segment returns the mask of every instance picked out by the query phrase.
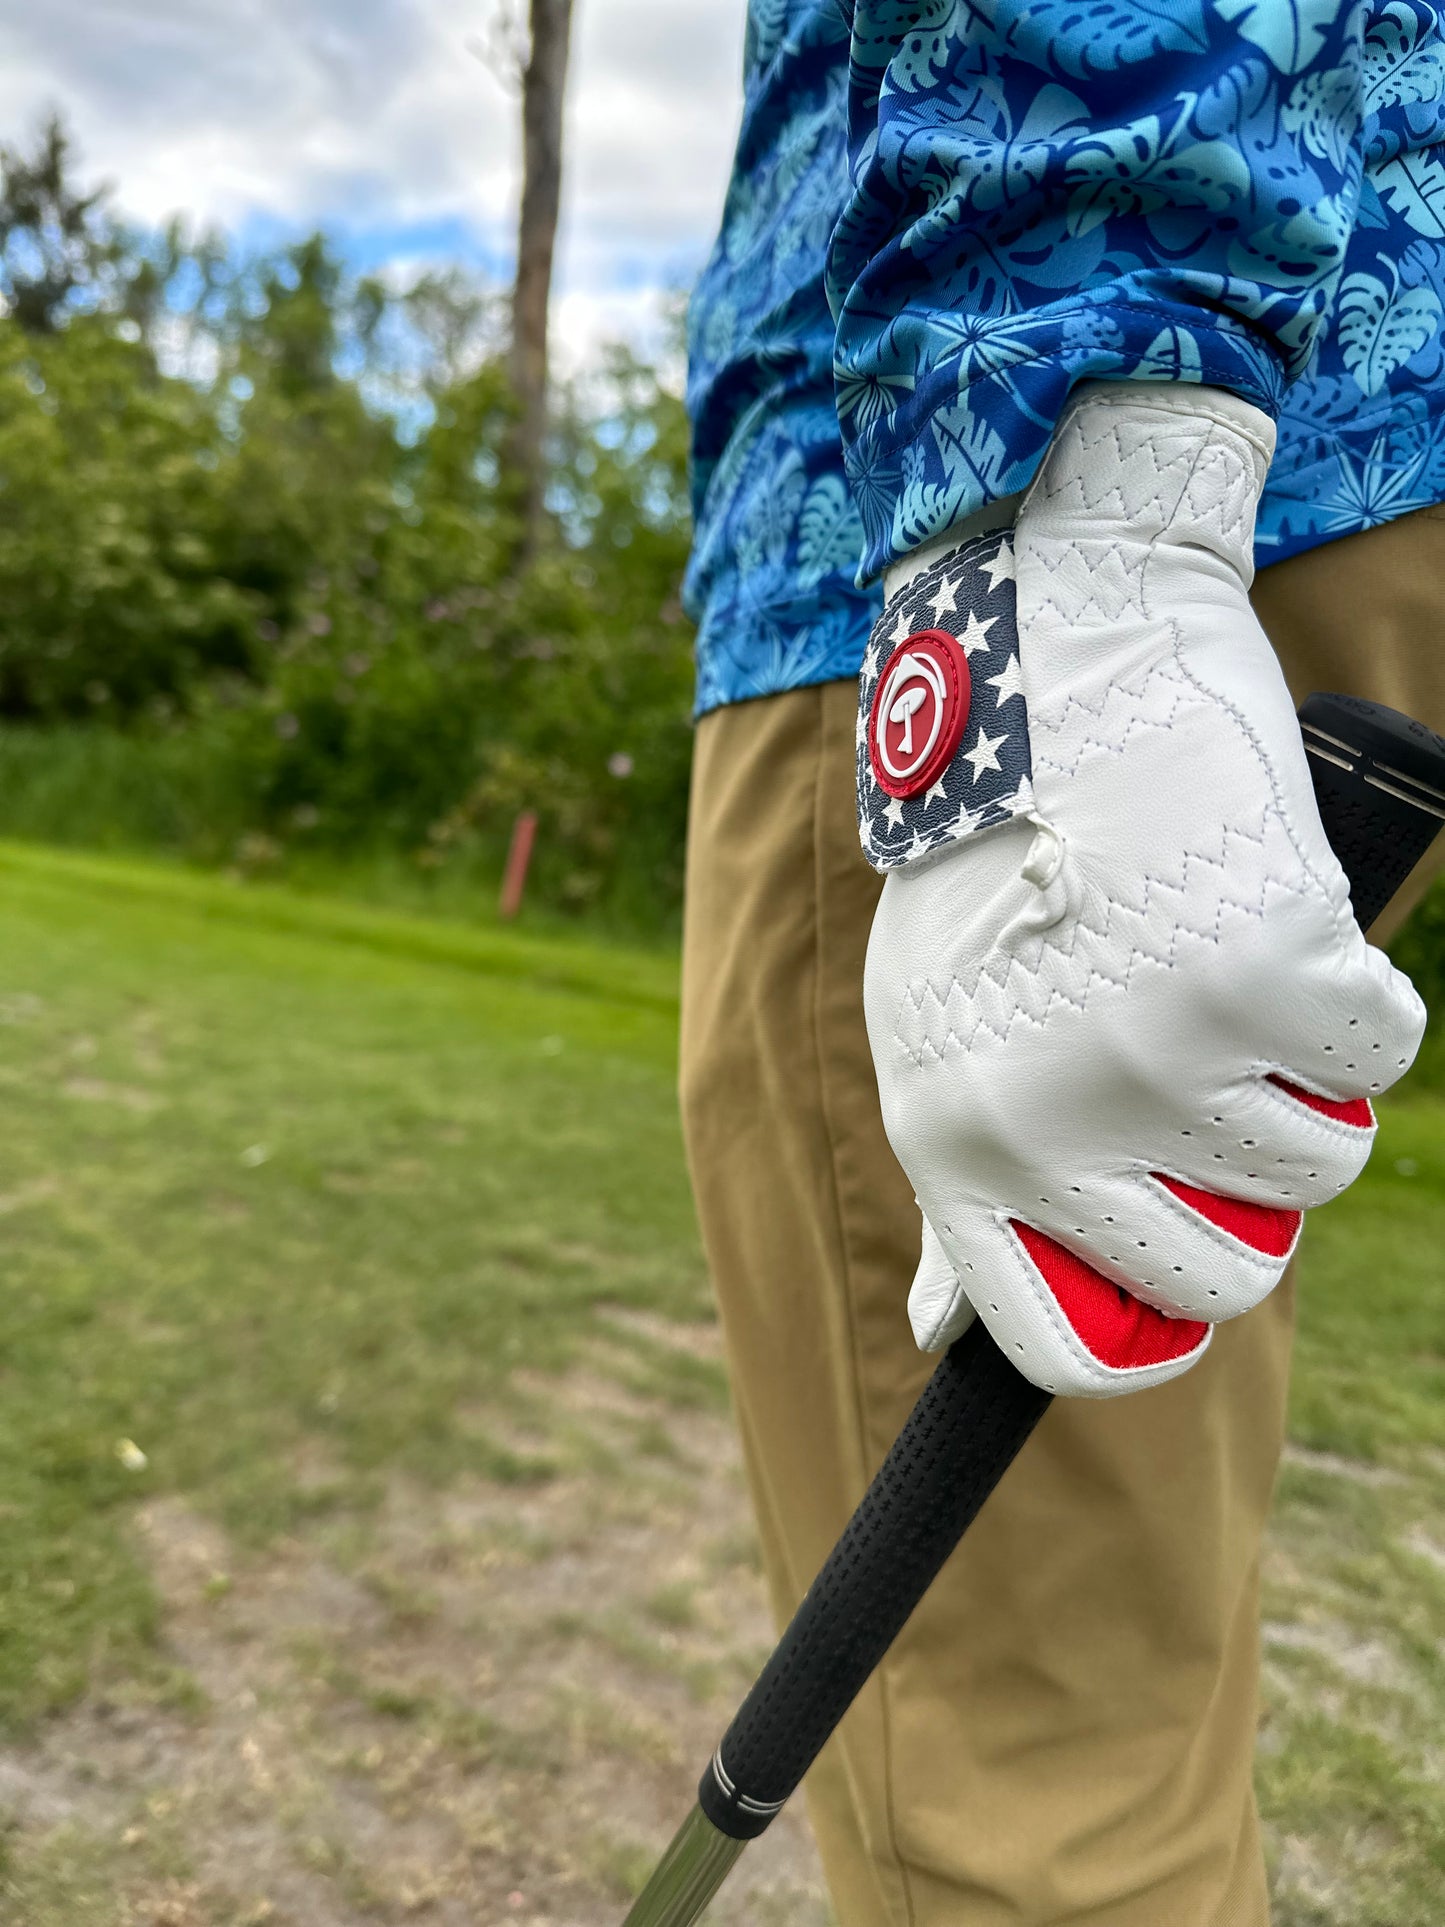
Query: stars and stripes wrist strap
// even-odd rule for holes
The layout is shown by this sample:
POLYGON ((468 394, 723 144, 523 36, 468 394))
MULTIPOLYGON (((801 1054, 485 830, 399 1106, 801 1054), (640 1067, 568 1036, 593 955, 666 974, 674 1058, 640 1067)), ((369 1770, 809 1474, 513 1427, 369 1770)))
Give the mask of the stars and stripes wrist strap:
POLYGON ((1012 531, 980 535, 929 566, 891 597, 870 638, 862 668, 857 736, 857 788, 861 840, 869 861, 878 870, 895 868, 982 829, 1033 809, 1027 716, 1019 665, 1012 531))

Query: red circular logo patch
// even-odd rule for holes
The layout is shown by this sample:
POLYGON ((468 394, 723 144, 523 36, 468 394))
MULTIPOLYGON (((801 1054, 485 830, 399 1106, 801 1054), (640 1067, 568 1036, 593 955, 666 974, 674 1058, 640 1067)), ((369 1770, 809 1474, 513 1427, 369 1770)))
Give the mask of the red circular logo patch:
POLYGON ((897 647, 884 666, 873 700, 869 724, 869 750, 872 769, 881 788, 896 799, 915 796, 933 785, 956 754, 967 720, 972 692, 967 659, 957 640, 943 630, 929 629, 910 635, 897 647))

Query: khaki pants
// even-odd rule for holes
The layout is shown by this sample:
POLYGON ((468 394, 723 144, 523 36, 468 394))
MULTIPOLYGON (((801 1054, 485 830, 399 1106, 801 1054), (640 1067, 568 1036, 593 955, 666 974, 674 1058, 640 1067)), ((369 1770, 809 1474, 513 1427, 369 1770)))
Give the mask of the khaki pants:
MULTIPOLYGON (((1177 1383, 1111 1403, 1057 1402, 809 1777, 811 1812, 840 1922, 853 1927, 1263 1927, 1269 1911, 1250 1769, 1256 1719, 1259 1554, 1283 1432, 1294 1298, 1289 1281, 1261 1309, 1222 1330, 1202 1364, 1177 1383)), ((721 1314, 768 1579, 780 1621, 790 1616, 932 1369, 914 1350, 903 1306, 919 1243, 918 1211, 883 1134, 861 1008, 862 959, 879 884, 858 851, 853 795, 855 689, 835 683, 722 709, 699 726, 689 844, 682 1049, 683 1111, 698 1209, 721 1314)), ((1375 696, 1445 729, 1445 510, 1428 510, 1263 572, 1255 600, 1298 697, 1317 687, 1375 696)))

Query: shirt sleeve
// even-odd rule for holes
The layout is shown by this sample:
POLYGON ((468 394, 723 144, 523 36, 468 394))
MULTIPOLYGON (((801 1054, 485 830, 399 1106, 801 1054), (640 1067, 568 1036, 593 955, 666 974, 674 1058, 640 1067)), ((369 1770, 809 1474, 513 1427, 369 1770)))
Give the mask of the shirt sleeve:
POLYGON ((867 537, 860 582, 1033 477, 1072 386, 1087 379, 1173 380, 1226 386, 1273 415, 1288 384, 1306 371, 1328 315, 1359 204, 1364 111, 1363 8, 1352 0, 856 0, 850 10, 849 201, 830 243, 827 289, 836 324, 835 387, 848 471, 867 537))

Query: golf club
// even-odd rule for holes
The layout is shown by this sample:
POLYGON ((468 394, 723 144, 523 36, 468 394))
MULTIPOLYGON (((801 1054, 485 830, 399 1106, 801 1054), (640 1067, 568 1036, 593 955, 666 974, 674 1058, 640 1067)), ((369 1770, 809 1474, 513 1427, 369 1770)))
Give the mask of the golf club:
MULTIPOLYGON (((871 1485, 703 1772, 698 1801, 627 1916, 623 1927, 689 1927, 700 1918, 749 1840, 760 1836, 780 1811, 1053 1400, 1017 1373, 977 1321, 943 1357, 871 1485)), ((1445 739, 1394 711, 1356 697, 1316 693, 1298 713, 1322 821, 1350 884, 1353 906, 1360 925, 1368 930, 1420 861, 1445 821, 1445 739)))

